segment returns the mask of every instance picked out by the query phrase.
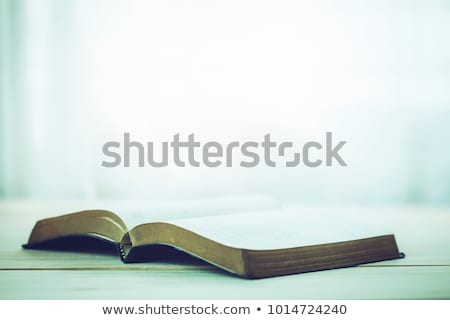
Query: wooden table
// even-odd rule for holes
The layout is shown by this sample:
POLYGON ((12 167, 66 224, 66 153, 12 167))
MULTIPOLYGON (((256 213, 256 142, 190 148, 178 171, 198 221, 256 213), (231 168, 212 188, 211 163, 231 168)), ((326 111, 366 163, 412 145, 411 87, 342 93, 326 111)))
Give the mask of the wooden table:
POLYGON ((2 228, 0 239, 0 299, 7 299, 424 299, 450 299, 450 208, 412 207, 348 207, 357 213, 378 224, 384 224, 394 230, 400 249, 407 254, 405 259, 381 262, 354 267, 258 280, 246 280, 235 277, 205 264, 167 264, 158 263, 124 264, 115 256, 60 252, 23 250, 20 245, 25 243, 32 227, 37 219, 88 208, 85 203, 41 202, 26 200, 2 200, 0 204, 0 224, 2 228))

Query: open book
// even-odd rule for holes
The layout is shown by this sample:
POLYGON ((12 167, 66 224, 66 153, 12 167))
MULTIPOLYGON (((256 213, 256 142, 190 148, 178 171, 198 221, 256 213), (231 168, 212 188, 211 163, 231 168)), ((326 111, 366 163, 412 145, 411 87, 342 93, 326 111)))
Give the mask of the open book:
POLYGON ((371 229, 367 224, 339 212, 303 211, 297 207, 288 209, 262 210, 237 214, 224 214, 213 216, 201 216, 157 222, 139 223, 130 230, 117 214, 104 210, 90 210, 67 214, 38 221, 34 227, 25 248, 30 249, 46 249, 49 243, 60 244, 70 243, 81 246, 87 244, 86 239, 106 243, 117 248, 123 263, 150 261, 152 256, 182 251, 242 277, 253 278, 260 278, 352 266, 360 264, 398 258, 402 257, 393 234, 371 229))

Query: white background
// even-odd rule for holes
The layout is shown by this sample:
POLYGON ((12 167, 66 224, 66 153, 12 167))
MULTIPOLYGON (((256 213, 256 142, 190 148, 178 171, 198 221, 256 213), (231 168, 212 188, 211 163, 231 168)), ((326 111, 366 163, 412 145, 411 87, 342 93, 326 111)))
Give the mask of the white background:
POLYGON ((251 193, 267 194, 283 201, 385 203, 417 203, 448 204, 450 200, 450 152, 448 147, 450 111, 449 71, 450 39, 450 8, 447 1, 116 1, 2 1, 2 74, 0 186, 3 197, 68 198, 143 198, 151 200, 184 199, 251 193), (200 141, 260 140, 269 131, 276 141, 290 140, 301 143, 311 140, 323 141, 326 131, 333 131, 336 139, 349 141, 341 153, 349 167, 315 168, 190 168, 103 168, 101 146, 107 141, 120 139, 126 130, 141 142, 169 140, 178 132, 185 136, 193 132, 200 141))

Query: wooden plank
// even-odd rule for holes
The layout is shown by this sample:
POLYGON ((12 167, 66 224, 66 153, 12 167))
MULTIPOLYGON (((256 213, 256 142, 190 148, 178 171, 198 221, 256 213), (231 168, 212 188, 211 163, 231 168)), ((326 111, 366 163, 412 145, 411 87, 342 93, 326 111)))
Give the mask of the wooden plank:
POLYGON ((0 271, 0 299, 7 299, 208 299, 374 299, 435 299, 450 298, 450 267, 411 267, 383 268, 354 268, 340 269, 258 280, 248 280, 232 277, 222 272, 207 270, 108 270, 38 271, 0 271))
POLYGON ((450 298, 450 252, 448 248, 450 241, 450 212, 448 208, 427 208, 409 207, 373 208, 360 207, 342 208, 329 207, 338 215, 340 210, 351 210, 365 221, 388 227, 395 232, 401 250, 407 254, 405 259, 381 262, 352 268, 333 270, 259 280, 247 280, 238 278, 207 265, 192 262, 123 264, 116 255, 25 250, 20 247, 25 242, 36 219, 79 209, 80 205, 23 201, 0 201, 0 224, 2 228, 0 235, 0 298, 5 299, 417 299, 450 298))

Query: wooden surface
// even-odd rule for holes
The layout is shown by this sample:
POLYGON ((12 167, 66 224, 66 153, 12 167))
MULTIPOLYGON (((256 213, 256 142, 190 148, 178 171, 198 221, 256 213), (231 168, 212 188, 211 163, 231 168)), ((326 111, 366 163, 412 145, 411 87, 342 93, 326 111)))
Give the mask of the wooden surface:
MULTIPOLYGON (((20 246, 25 243, 32 227, 37 219, 77 210, 91 208, 89 203, 18 201, 0 201, 0 223, 2 230, 0 237, 0 299, 7 299, 423 299, 450 299, 450 208, 402 207, 350 207, 346 209, 364 217, 372 223, 386 226, 394 231, 400 248, 406 255, 405 259, 369 264, 356 267, 317 272, 259 280, 248 280, 237 278, 206 264, 196 262, 123 264, 117 256, 102 254, 76 253, 24 250, 20 246)), ((331 206, 325 210, 334 210, 331 206)))

